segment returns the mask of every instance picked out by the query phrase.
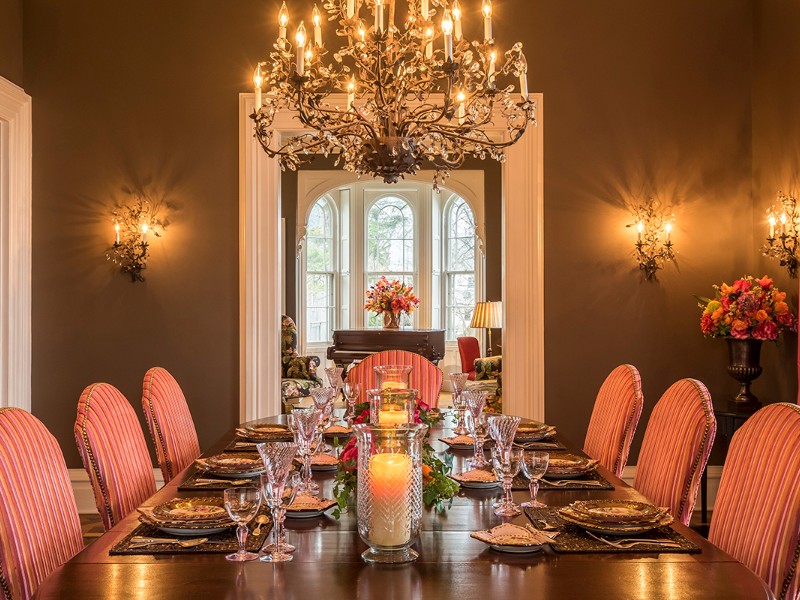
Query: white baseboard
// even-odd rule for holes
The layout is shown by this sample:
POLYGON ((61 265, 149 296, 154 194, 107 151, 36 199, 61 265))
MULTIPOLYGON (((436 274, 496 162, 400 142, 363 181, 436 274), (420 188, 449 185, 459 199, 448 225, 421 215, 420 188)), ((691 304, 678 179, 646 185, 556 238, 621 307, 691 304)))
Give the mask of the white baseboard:
MULTIPOLYGON (((97 508, 91 484, 88 475, 84 469, 69 469, 69 475, 79 514, 97 514, 97 508)), ((163 486, 164 482, 160 469, 154 469, 154 474, 157 489, 163 486)))
MULTIPOLYGON (((715 500, 723 467, 715 465, 709 465, 707 468, 707 475, 708 483, 707 492, 707 509, 713 510, 715 500)), ((625 467, 622 479, 628 484, 632 486, 635 478, 636 469, 636 465, 630 465, 625 467)), ((694 510, 699 512, 701 505, 701 501, 700 494, 698 491, 697 501, 694 510)))

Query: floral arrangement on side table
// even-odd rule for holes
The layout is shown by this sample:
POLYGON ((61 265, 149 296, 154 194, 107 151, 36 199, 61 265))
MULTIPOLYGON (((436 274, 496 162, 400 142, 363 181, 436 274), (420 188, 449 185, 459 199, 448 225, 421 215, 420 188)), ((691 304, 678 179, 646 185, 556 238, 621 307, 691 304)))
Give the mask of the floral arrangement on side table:
POLYGON ((389 281, 384 275, 379 280, 365 292, 367 300, 364 309, 379 314, 391 315, 396 320, 400 313, 411 313, 418 307, 420 300, 413 292, 413 286, 405 284, 398 280, 389 281))
POLYGON ((701 332, 708 337, 732 337, 738 339, 776 340, 783 329, 797 331, 797 318, 791 311, 786 301, 786 293, 778 290, 773 284, 773 280, 766 276, 756 279, 750 275, 737 280, 730 286, 724 283, 713 286, 716 291, 715 298, 711 299, 698 296, 699 306, 703 311, 701 318, 701 332))
MULTIPOLYGON (((447 476, 451 467, 437 456, 435 451, 427 442, 423 448, 423 500, 426 506, 432 506, 439 511, 443 511, 446 503, 450 505, 459 488, 458 484, 447 476)), ((334 496, 339 506, 332 513, 338 519, 357 487, 357 476, 358 450, 356 438, 352 437, 343 448, 339 456, 338 470, 334 480, 334 496)), ((415 422, 431 426, 442 418, 438 412, 431 411, 426 403, 418 399, 414 416, 415 422)), ((360 415, 354 420, 354 424, 369 423, 370 419, 369 402, 356 405, 354 413, 360 415)))

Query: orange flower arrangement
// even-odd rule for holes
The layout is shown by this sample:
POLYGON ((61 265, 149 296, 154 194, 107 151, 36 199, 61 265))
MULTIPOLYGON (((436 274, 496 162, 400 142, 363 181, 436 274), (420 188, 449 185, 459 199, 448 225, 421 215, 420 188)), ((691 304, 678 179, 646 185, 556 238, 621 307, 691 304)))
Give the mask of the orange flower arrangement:
POLYGON ((364 307, 366 310, 380 314, 385 312, 396 313, 412 313, 418 306, 421 300, 413 294, 413 286, 407 285, 398 280, 390 281, 383 275, 377 282, 366 291, 367 300, 364 307))

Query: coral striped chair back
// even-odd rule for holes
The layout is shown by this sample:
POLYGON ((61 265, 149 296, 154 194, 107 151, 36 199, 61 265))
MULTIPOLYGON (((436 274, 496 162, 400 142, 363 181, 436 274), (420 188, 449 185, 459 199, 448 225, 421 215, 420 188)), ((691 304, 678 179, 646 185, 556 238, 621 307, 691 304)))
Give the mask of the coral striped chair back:
POLYGON ((748 419, 734 435, 730 444, 714 506, 708 539, 748 567, 762 578, 780 600, 795 600, 800 597, 800 576, 798 572, 800 552, 800 408, 797 404, 779 403, 765 406, 748 419))
POLYGON ((603 382, 597 395, 586 436, 583 449, 586 454, 596 459, 617 476, 621 477, 626 464, 632 440, 642 411, 643 399, 641 380, 638 370, 634 366, 625 364, 616 367, 603 382))
POLYGON ((82 534, 76 505, 63 455, 56 439, 37 418, 23 410, 15 408, 0 409, 0 596, 9 599, 29 599, 44 579, 83 548, 82 534))
POLYGON ((701 478, 712 447, 716 432, 716 420, 710 395, 705 385, 695 379, 682 379, 670 386, 655 405, 646 429, 637 464, 634 487, 656 505, 669 507, 673 517, 688 526, 695 504, 701 478))
POLYGON ((114 386, 104 383, 96 383, 85 388, 79 400, 74 432, 79 452, 93 488, 96 504, 106 531, 131 512, 156 491, 152 466, 144 435, 134 410, 123 394, 114 386))
POLYGON ((184 395, 178 383, 166 369, 159 367, 152 367, 145 375, 143 383, 142 403, 143 409, 165 483, 170 481, 174 476, 195 460, 200 454, 199 444, 193 420, 184 395))
POLYGON ((410 388, 418 390, 419 398, 433 408, 438 406, 438 400, 442 385, 443 373, 439 368, 424 357, 418 354, 401 350, 389 350, 372 354, 350 369, 347 374, 347 381, 361 383, 362 392, 358 402, 367 402, 366 390, 374 389, 377 384, 377 376, 374 370, 374 366, 401 365, 412 365, 410 376, 410 388))

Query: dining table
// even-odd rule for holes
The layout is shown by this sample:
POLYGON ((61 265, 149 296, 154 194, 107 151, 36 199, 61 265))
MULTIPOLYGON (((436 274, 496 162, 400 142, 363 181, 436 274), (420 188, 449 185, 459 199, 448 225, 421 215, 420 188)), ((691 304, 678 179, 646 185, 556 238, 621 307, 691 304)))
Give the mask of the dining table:
MULTIPOLYGON (((494 513, 493 504, 503 494, 501 489, 461 489, 450 505, 440 511, 425 507, 419 536, 413 548, 420 554, 414 562, 398 565, 367 564, 360 555, 367 547, 358 534, 355 505, 336 519, 328 512, 311 519, 286 518, 286 540, 297 547, 292 561, 279 563, 256 561, 238 563, 225 560, 223 553, 170 553, 122 555, 109 552, 139 525, 139 514, 130 514, 50 575, 38 589, 35 598, 105 598, 146 599, 173 598, 196 600, 205 598, 325 600, 447 598, 536 599, 747 600, 775 598, 763 581, 745 566, 689 528, 676 521, 670 527, 700 550, 692 553, 658 552, 558 552, 547 546, 534 553, 501 553, 469 535, 504 523, 494 513)), ((640 493, 600 465, 597 473, 613 485, 614 490, 541 490, 538 498, 551 507, 565 506, 577 500, 617 499, 647 502, 640 493)), ((444 418, 430 429, 429 441, 441 456, 451 457, 454 471, 465 469, 470 450, 452 450, 439 439, 452 435, 453 415, 442 410, 444 418)), ((197 474, 192 464, 142 504, 148 508, 179 497, 222 495, 222 491, 179 491, 180 484, 197 474)), ((237 432, 233 428, 203 454, 210 457, 228 449, 237 432)), ((331 498, 335 472, 313 474, 326 498, 331 498)), ((568 451, 580 454, 580 450, 559 435, 558 440, 568 451)), ((528 499, 528 490, 513 491, 516 503, 528 499)), ((257 422, 286 423, 285 414, 257 422)), ((524 513, 510 521, 521 526, 529 522, 524 513)))

